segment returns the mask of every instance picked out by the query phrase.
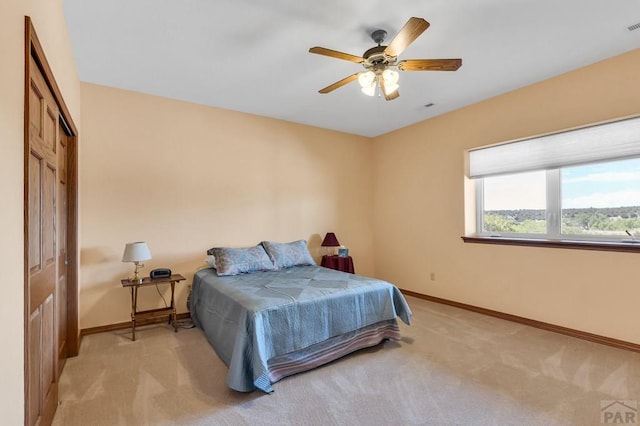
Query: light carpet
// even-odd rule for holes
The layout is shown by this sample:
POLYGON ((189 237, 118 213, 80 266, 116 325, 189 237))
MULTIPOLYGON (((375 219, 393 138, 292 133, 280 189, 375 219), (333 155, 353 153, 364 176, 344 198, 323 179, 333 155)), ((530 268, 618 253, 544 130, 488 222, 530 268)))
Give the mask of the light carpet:
POLYGON ((83 339, 79 356, 68 360, 60 380, 60 402, 53 425, 380 425, 599 425, 605 419, 637 420, 637 406, 640 399, 640 354, 585 341, 407 296, 414 314, 412 326, 401 325, 402 340, 363 350, 320 368, 284 379, 274 385, 275 392, 269 395, 258 391, 246 394, 233 391, 225 386, 226 369, 198 328, 182 329, 176 334, 166 325, 153 325, 139 328, 134 343, 128 330, 89 335, 83 339))

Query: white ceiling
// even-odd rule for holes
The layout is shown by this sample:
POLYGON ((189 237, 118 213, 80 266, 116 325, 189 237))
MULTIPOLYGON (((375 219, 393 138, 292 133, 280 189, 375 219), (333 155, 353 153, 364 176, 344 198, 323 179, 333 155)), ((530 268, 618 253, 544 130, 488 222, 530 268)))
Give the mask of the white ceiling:
POLYGON ((372 137, 640 47, 640 30, 630 31, 628 27, 640 22, 640 0, 350 0, 299 1, 287 0, 62 0, 80 79, 84 81, 372 137), (360 56, 368 48, 375 46, 369 35, 372 30, 382 28, 388 32, 387 43, 412 15, 424 18, 432 25, 400 55, 400 59, 463 58, 463 66, 456 72, 404 72, 400 74, 400 97, 392 101, 364 96, 355 81, 324 96, 318 90, 363 68, 359 64, 308 53, 309 47, 320 46, 360 56))

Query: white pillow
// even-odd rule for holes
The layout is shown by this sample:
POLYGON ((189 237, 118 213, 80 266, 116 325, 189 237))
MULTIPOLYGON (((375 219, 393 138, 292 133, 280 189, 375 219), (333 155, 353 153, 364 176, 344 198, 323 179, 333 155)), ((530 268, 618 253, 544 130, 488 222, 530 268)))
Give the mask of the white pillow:
POLYGON ((205 260, 205 261, 210 267, 215 269, 216 267, 216 263, 215 256, 211 255, 209 255, 205 260))

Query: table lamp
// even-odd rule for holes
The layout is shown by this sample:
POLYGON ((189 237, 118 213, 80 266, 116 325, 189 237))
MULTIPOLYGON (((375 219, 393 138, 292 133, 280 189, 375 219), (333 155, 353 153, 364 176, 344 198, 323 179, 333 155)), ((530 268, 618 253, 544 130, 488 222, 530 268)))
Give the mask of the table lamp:
POLYGON ((139 269, 145 265, 140 263, 141 262, 152 258, 148 247, 146 242, 134 242, 132 243, 127 243, 122 257, 122 262, 132 262, 135 264, 134 277, 129 279, 131 282, 140 283, 143 281, 139 276, 139 269))
POLYGON ((328 254, 331 255, 335 255, 336 253, 336 247, 340 247, 340 244, 335 234, 336 233, 330 232, 326 234, 324 239, 321 245, 323 247, 327 247, 329 252, 328 254))

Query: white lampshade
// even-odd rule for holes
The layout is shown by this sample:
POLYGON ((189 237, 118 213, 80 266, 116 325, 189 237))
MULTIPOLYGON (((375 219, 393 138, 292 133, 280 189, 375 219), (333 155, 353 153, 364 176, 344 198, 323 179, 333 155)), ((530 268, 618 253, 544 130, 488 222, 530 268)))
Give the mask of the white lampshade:
POLYGON ((370 71, 365 72, 361 72, 358 76, 358 81, 361 87, 362 92, 369 96, 375 96, 376 81, 376 77, 374 72, 370 71))
POLYGON ((363 72, 359 73, 358 77, 358 81, 359 83, 362 88, 371 87, 375 87, 376 77, 374 72, 372 71, 365 71, 367 72, 363 72))
MULTIPOLYGON (((377 82, 377 76, 376 72, 369 70, 358 74, 358 81, 361 87, 362 92, 369 96, 374 96, 376 92, 377 82)), ((398 80, 399 82, 399 74, 398 72, 387 68, 382 71, 382 78, 384 81, 385 92, 388 95, 399 89, 398 80)), ((377 72, 380 73, 379 69, 377 72)))
POLYGON ((399 79, 399 73, 390 69, 385 69, 382 74, 385 84, 385 85, 396 84, 398 83, 399 79))
POLYGON ((385 90, 387 95, 389 95, 399 89, 399 85, 395 84, 390 84, 392 85, 385 85, 385 90))
POLYGON ((148 260, 152 258, 148 247, 146 242, 134 242, 132 243, 127 243, 122 257, 122 262, 138 262, 148 260))
POLYGON ((372 85, 367 87, 362 87, 361 90, 363 93, 369 96, 374 96, 375 94, 375 84, 372 85))
POLYGON ((391 94, 399 88, 398 82, 399 80, 399 73, 395 71, 389 69, 385 69, 382 74, 384 82, 385 89, 387 94, 391 94))

